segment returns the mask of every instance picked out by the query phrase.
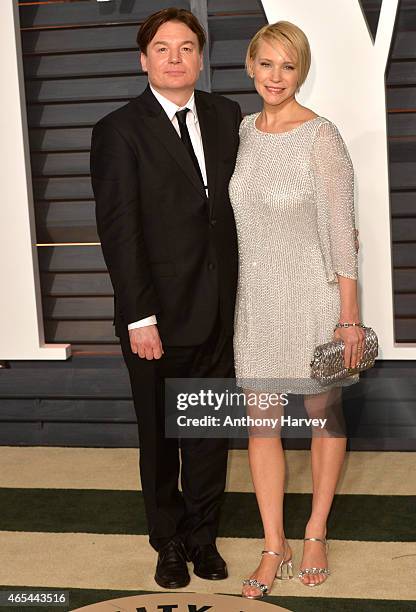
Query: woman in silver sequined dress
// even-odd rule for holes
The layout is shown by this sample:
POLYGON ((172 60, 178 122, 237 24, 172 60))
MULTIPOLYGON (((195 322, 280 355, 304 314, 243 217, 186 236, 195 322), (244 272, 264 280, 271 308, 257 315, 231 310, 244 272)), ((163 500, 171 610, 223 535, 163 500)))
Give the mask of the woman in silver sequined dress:
MULTIPOLYGON (((237 226, 240 262, 235 324, 235 360, 237 379, 247 395, 270 393, 303 395, 307 415, 312 418, 327 418, 326 427, 312 427, 311 456, 313 488, 312 511, 306 527, 299 577, 303 584, 313 587, 321 584, 329 574, 327 557, 326 524, 345 454, 346 438, 342 427, 341 385, 357 383, 358 375, 324 388, 310 377, 310 363, 315 346, 340 337, 345 343, 344 359, 347 366, 355 367, 363 348, 364 331, 356 324, 360 322, 357 295, 357 260, 353 196, 353 169, 347 149, 337 127, 330 121, 298 103, 295 96, 306 77, 310 66, 310 51, 307 39, 301 30, 287 21, 263 27, 251 41, 247 55, 247 69, 263 102, 263 111, 244 118, 240 130, 240 147, 230 187, 230 195, 237 226), (348 327, 334 329, 337 323, 349 323, 348 327)), ((249 444, 250 466, 265 533, 265 545, 260 564, 249 579, 244 580, 243 597, 258 598, 268 592, 275 577, 292 577, 292 552, 283 530, 283 508, 285 461, 280 436, 252 428, 249 444)), ((284 414, 284 400, 282 395, 273 416, 284 414)), ((269 416, 257 406, 248 413, 257 416, 269 416)))

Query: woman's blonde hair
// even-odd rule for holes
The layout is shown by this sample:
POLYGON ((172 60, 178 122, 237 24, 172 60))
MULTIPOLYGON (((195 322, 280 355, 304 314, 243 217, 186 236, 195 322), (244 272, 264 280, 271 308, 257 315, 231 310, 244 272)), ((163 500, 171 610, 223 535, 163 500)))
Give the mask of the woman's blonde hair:
POLYGON ((298 89, 305 82, 311 63, 311 55, 309 43, 307 37, 300 28, 288 21, 280 21, 273 24, 266 25, 257 32, 249 43, 246 56, 246 69, 249 75, 252 76, 251 65, 257 54, 260 42, 264 40, 270 43, 276 42, 285 47, 288 52, 294 51, 297 57, 296 65, 298 72, 298 89))

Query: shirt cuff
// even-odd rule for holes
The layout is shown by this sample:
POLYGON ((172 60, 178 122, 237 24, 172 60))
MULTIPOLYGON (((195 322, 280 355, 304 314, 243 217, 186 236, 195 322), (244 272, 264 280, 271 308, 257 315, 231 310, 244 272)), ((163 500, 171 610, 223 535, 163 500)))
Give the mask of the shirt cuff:
POLYGON ((136 329, 139 328, 143 327, 157 324, 157 320, 155 314, 135 322, 128 324, 128 330, 136 329))

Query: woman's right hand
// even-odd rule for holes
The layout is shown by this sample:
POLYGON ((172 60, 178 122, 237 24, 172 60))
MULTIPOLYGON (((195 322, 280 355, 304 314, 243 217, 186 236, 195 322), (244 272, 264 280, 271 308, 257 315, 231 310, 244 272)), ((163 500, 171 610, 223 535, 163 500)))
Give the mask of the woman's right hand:
POLYGON ((337 328, 334 333, 334 339, 341 339, 344 343, 344 363, 346 368, 356 368, 362 357, 364 349, 365 339, 365 333, 363 328, 358 326, 350 326, 352 327, 341 328, 337 328))

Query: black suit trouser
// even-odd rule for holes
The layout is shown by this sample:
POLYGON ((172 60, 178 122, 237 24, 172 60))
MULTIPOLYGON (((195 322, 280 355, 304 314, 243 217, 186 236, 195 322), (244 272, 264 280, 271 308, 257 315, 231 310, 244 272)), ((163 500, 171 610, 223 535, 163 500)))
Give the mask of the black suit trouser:
POLYGON ((164 354, 160 360, 148 360, 140 358, 131 352, 128 331, 122 331, 120 340, 124 358, 129 372, 139 432, 140 458, 140 473, 148 526, 150 544, 157 550, 174 537, 180 537, 189 551, 196 546, 215 542, 217 532, 220 506, 225 487, 228 447, 228 439, 188 438, 177 439, 165 438, 164 395, 164 378, 199 378, 212 377, 225 378, 234 377, 232 337, 225 335, 221 328, 219 317, 207 340, 199 346, 183 347, 164 347, 164 354), (178 489, 179 474, 181 479, 182 493, 178 489))

